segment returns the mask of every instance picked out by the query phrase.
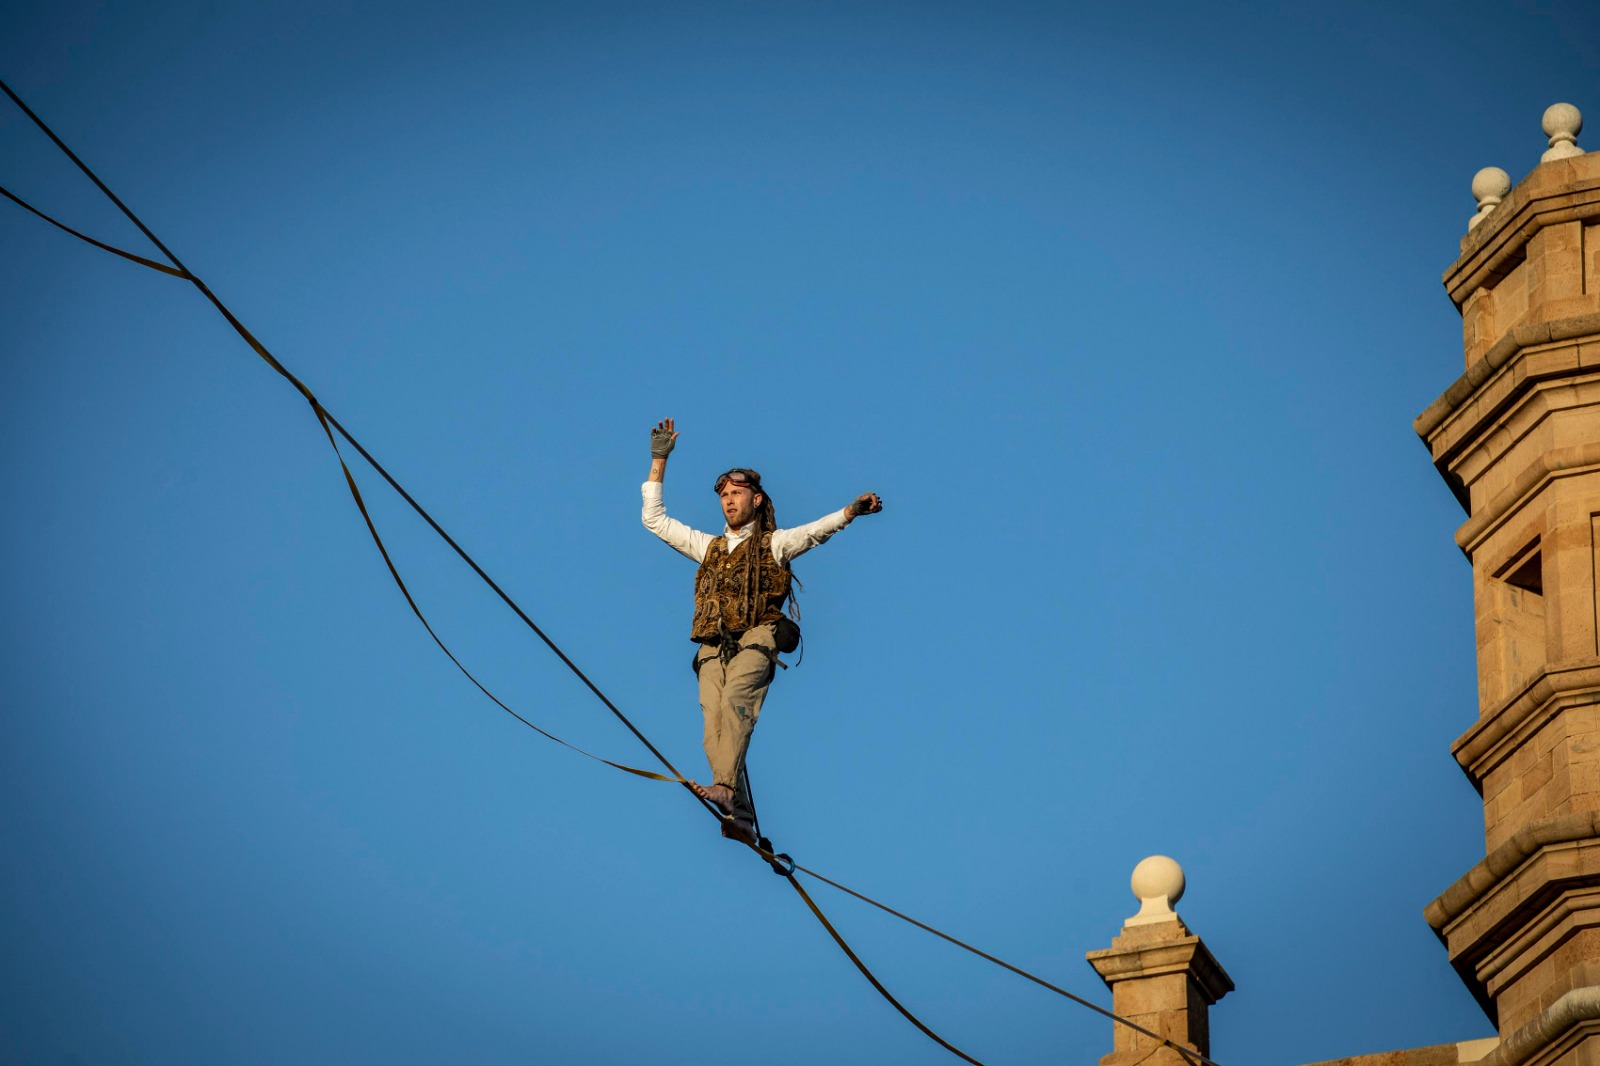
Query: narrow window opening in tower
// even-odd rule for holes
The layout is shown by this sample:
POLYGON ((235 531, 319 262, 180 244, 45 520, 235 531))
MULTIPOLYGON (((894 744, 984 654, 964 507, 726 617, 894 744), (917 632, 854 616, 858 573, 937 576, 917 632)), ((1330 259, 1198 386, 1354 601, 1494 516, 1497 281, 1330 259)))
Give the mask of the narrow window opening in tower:
POLYGON ((1502 580, 1514 587, 1542 596, 1543 591, 1541 557, 1536 545, 1531 551, 1515 560, 1504 574, 1502 580))

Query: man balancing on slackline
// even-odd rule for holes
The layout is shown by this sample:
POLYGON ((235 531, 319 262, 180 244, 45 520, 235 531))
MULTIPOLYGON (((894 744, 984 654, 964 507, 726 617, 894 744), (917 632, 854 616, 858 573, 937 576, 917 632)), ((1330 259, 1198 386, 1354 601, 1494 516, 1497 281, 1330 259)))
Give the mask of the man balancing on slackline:
POLYGON ((723 836, 754 844, 754 813, 745 768, 746 752, 780 653, 793 652, 799 641, 799 628, 782 610, 790 595, 792 560, 821 544, 860 515, 878 513, 883 507, 877 494, 864 493, 842 509, 808 524, 789 529, 777 529, 773 504, 756 471, 736 467, 718 477, 714 485, 726 523, 720 537, 697 531, 667 516, 662 500, 666 463, 678 436, 672 419, 664 419, 651 432, 651 468, 642 489, 644 526, 673 548, 698 563, 691 639, 700 645, 693 660, 704 721, 704 749, 714 777, 710 786, 690 783, 695 792, 724 814, 723 836))

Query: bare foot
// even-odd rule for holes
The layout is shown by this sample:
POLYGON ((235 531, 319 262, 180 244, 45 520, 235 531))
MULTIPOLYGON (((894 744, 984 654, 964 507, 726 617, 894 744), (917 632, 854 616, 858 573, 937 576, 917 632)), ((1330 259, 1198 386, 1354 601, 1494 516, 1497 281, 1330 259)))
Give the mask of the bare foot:
POLYGON ((734 791, 726 785, 716 784, 705 786, 692 782, 689 785, 696 795, 717 807, 723 815, 731 815, 733 806, 734 791))

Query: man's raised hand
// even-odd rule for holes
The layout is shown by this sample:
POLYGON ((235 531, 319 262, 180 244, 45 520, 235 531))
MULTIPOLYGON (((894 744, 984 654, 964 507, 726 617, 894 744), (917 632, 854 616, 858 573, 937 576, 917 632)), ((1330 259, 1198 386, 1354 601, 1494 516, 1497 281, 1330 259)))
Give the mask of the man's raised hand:
POLYGON ((651 454, 653 458, 665 459, 675 447, 675 442, 678 435, 674 428, 674 419, 669 418, 661 420, 650 432, 651 448, 651 454))
POLYGON ((859 496, 849 504, 847 509, 851 519, 862 515, 878 513, 883 509, 883 504, 880 498, 874 493, 866 493, 859 496))

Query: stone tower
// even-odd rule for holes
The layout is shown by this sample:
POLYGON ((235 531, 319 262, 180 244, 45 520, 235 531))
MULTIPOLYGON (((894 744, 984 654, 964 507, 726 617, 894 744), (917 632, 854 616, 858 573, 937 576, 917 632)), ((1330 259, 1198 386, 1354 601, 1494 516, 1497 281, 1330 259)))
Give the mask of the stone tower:
POLYGON ((1414 423, 1440 472, 1470 515, 1455 537, 1472 567, 1480 702, 1477 720, 1453 745, 1453 755, 1483 797, 1487 855, 1426 908, 1426 918, 1446 946, 1452 963, 1500 1031, 1500 1043, 1481 1060, 1488 1066, 1600 1063, 1600 597, 1600 153, 1585 154, 1574 145, 1582 121, 1576 109, 1563 103, 1547 110, 1543 127, 1551 143, 1540 164, 1514 188, 1503 170, 1482 170, 1472 184, 1481 205, 1443 282, 1464 319, 1465 372, 1414 423))

